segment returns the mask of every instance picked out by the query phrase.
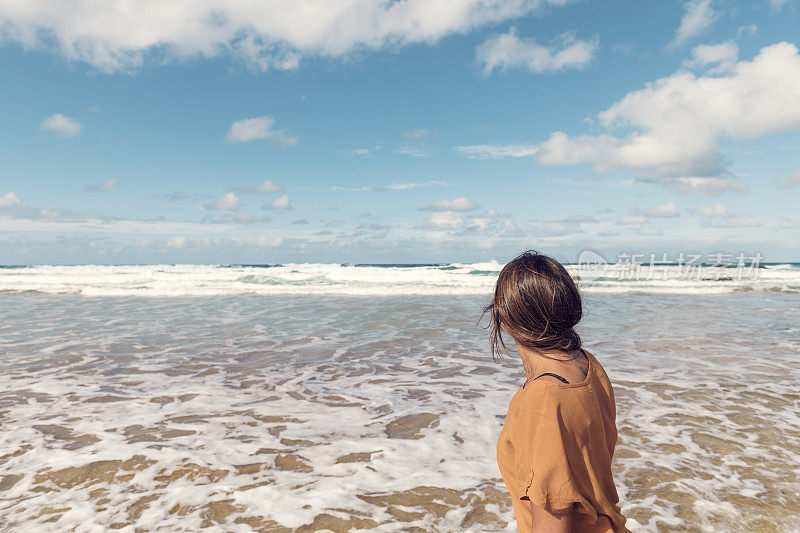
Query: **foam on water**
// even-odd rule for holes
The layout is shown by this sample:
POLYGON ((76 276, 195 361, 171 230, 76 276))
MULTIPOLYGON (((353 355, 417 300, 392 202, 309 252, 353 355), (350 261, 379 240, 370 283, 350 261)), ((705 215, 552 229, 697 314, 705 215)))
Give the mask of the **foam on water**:
MULTIPOLYGON (((376 298, 312 297, 94 298, 6 295, 0 297, 0 528, 18 531, 197 530, 225 531, 347 529, 354 526, 382 532, 415 527, 428 531, 514 531, 513 514, 496 465, 495 444, 509 400, 523 379, 520 371, 491 363, 484 331, 474 325, 485 298, 412 296, 376 298)), ((614 467, 624 510, 633 531, 794 531, 798 518, 800 431, 799 299, 796 295, 751 292, 724 296, 588 295, 582 337, 604 365, 616 387, 620 435, 614 467)))
MULTIPOLYGON (((490 293, 502 265, 494 261, 487 263, 410 266, 319 264, 294 264, 255 266, 177 265, 108 266, 104 265, 62 266, 37 266, 13 268, 0 268, 0 293, 37 292, 51 294, 80 294, 86 296, 142 296, 175 297, 248 294, 271 295, 345 295, 370 296, 401 295, 484 295, 490 293)), ((720 269, 713 271, 698 269, 687 275, 687 267, 660 266, 636 275, 623 265, 610 265, 603 277, 579 280, 582 290, 588 293, 612 293, 717 294, 745 291, 800 293, 800 267, 786 264, 743 272, 739 276, 734 269, 720 269)), ((579 266, 571 265, 567 269, 580 278, 579 266)))

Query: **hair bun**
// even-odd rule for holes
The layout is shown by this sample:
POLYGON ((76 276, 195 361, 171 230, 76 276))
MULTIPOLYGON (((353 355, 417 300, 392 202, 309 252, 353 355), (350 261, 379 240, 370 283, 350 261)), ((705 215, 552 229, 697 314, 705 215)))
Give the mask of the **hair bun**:
POLYGON ((571 328, 563 333, 564 350, 574 350, 580 348, 581 344, 581 340, 579 334, 571 328))

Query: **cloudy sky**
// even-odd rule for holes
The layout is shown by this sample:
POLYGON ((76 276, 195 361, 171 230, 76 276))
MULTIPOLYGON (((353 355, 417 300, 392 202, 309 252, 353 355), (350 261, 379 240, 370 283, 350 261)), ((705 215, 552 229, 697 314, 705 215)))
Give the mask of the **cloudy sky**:
POLYGON ((558 0, 423 0, 330 2, 325 0, 248 0, 107 1, 0 0, 0 264, 103 263, 432 262, 502 260, 531 247, 571 260, 586 248, 610 257, 625 253, 760 252, 770 261, 800 260, 800 0, 582 1, 558 0))

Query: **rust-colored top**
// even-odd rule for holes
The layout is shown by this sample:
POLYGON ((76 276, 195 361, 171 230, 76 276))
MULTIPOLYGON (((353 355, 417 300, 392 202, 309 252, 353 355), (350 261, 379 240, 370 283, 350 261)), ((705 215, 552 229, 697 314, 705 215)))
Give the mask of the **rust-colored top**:
POLYGON ((540 379, 531 381, 517 391, 512 398, 497 447, 498 467, 511 496, 519 533, 531 532, 532 517, 528 500, 554 514, 566 513, 573 509, 572 532, 627 532, 624 516, 620 513, 619 500, 612 475, 611 464, 617 437, 614 393, 607 375, 593 355, 584 350, 590 366, 583 382, 570 384, 540 379))

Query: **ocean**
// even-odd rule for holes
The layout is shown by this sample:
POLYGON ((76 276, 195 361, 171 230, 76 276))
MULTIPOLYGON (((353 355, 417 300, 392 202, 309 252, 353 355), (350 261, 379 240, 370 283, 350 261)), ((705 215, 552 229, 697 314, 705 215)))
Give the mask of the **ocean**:
MULTIPOLYGON (((0 266, 0 293, 79 294, 85 296, 142 296, 153 297, 253 295, 385 296, 400 295, 438 296, 449 295, 485 295, 491 292, 497 276, 503 265, 493 261, 489 263, 412 265, 300 264, 231 265, 142 265, 0 266)), ((800 263, 766 264, 744 261, 742 265, 674 264, 641 263, 635 261, 601 266, 585 265, 567 265, 568 270, 580 280, 583 293, 719 294, 748 291, 800 293, 800 263)))
MULTIPOLYGON (((489 301, 500 263, 425 265, 308 264, 254 265, 42 266, 0 268, 0 527, 4 531, 317 531, 515 531, 513 513, 496 465, 495 445, 510 398, 526 379, 518 362, 493 363, 479 309, 489 301)), ((800 531, 800 265, 768 265, 755 269, 705 266, 695 272, 670 263, 645 272, 615 265, 598 274, 570 266, 584 294, 585 316, 578 329, 588 349, 602 362, 616 389, 619 435, 614 471, 623 509, 632 531, 800 531)))

